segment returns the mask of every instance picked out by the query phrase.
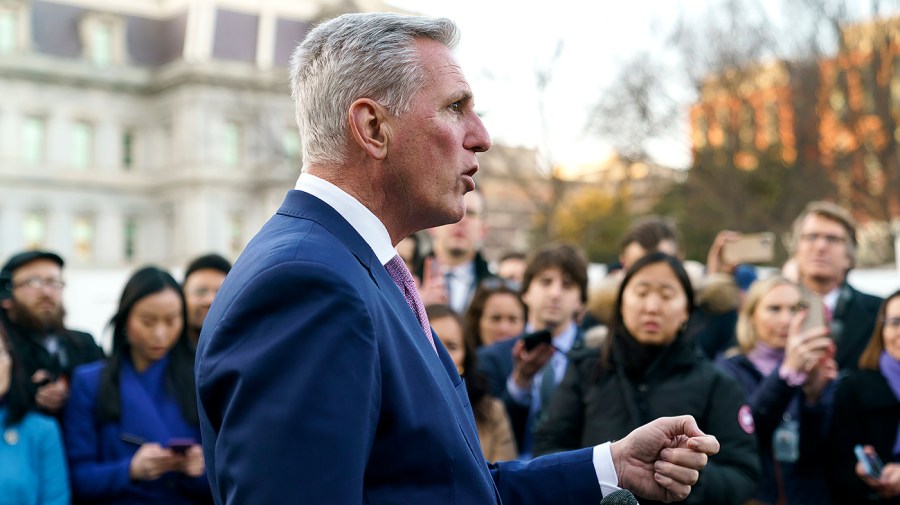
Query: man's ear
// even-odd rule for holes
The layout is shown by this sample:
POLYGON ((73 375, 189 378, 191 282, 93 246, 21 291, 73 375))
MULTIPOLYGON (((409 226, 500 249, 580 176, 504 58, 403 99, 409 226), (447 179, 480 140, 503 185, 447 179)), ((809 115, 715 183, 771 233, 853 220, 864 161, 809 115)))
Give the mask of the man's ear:
POLYGON ((368 98, 360 98, 352 103, 349 110, 350 131, 357 144, 371 157, 378 160, 383 160, 387 154, 387 134, 388 126, 386 122, 387 112, 381 105, 368 98))
POLYGON ((11 299, 12 298, 5 298, 7 299, 0 300, 0 308, 2 308, 6 310, 10 310, 12 306, 11 299))

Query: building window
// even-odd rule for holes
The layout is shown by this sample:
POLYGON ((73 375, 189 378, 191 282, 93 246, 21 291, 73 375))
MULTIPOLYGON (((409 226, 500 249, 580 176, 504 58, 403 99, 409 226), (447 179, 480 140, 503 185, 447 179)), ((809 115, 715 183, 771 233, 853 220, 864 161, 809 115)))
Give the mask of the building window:
POLYGON ((83 56, 93 64, 99 67, 107 67, 124 62, 124 33, 125 27, 123 19, 116 16, 104 13, 89 13, 82 18, 80 26, 80 34, 84 50, 83 56))
POLYGON ((241 127, 238 123, 229 121, 225 123, 223 131, 223 162, 226 166, 233 167, 237 166, 241 163, 242 147, 242 131, 241 127))
POLYGON ((23 222, 23 235, 26 249, 34 249, 46 247, 47 231, 47 217, 45 211, 35 210, 27 213, 23 222))
POLYGON ((94 251, 94 239, 95 233, 93 217, 86 215, 76 216, 73 226, 74 252, 76 259, 80 262, 88 262, 93 259, 94 251))
POLYGON ((134 160, 134 150, 135 136, 134 131, 130 129, 126 129, 122 135, 122 160, 121 158, 122 167, 126 170, 133 168, 134 160))
POLYGON ((73 167, 79 170, 85 170, 93 163, 94 151, 94 130, 92 124, 85 122, 75 122, 72 127, 71 136, 70 154, 73 167))
POLYGON ((23 2, 12 1, 0 4, 0 55, 10 54, 25 49, 27 44, 28 38, 27 30, 29 25, 28 12, 27 5, 23 2))
POLYGON ((16 43, 18 36, 18 16, 16 12, 8 8, 0 8, 0 54, 11 54, 16 48, 16 43))
POLYGON ((123 254, 126 261, 131 262, 136 259, 137 240, 138 228, 138 219, 134 216, 129 216, 125 218, 124 227, 124 243, 123 254))
POLYGON ((41 164, 45 161, 46 143, 46 122, 44 118, 33 116, 25 119, 22 130, 22 159, 25 165, 33 167, 41 164))

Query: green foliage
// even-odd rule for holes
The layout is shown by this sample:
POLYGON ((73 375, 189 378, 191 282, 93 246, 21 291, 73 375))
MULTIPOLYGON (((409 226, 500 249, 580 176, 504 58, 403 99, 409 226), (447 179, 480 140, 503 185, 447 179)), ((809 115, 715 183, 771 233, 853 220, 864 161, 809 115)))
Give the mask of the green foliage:
POLYGON ((555 227, 555 239, 579 244, 584 250, 590 261, 608 263, 616 260, 618 256, 618 244, 631 222, 626 206, 627 194, 612 195, 598 188, 585 187, 571 193, 557 208, 553 216, 555 227))

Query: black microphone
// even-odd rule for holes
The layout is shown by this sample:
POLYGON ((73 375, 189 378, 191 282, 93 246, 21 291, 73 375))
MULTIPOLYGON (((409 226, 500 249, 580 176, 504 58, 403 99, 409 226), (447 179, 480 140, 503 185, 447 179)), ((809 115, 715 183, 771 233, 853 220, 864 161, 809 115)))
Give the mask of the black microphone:
POLYGON ((606 496, 601 500, 600 505, 639 505, 639 503, 631 492, 623 489, 620 489, 606 496))

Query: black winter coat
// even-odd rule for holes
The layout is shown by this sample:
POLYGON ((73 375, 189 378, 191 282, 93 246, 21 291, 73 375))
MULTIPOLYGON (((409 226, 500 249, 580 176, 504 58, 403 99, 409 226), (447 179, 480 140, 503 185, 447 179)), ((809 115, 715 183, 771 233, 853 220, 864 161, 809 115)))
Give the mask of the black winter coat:
MULTIPOLYGON (((570 356, 570 363, 562 383, 555 390, 547 417, 535 432, 535 454, 544 454, 586 447, 622 438, 636 428, 659 417, 690 414, 695 418, 701 430, 717 437, 721 447, 720 453, 712 457, 684 503, 718 505, 742 503, 754 495, 760 474, 755 436, 741 427, 739 416, 750 414, 741 387, 736 380, 720 371, 678 337, 646 370, 641 381, 635 382, 627 378, 622 361, 611 357, 612 367, 597 374, 599 351, 595 349, 584 349, 570 356)), ((638 497, 641 504, 647 505, 658 503, 638 497)))
POLYGON ((779 489, 778 485, 779 475, 786 503, 790 505, 827 505, 831 503, 826 480, 824 453, 828 442, 826 438, 834 394, 835 382, 826 387, 816 404, 809 405, 806 401, 801 388, 789 386, 779 375, 777 368, 765 378, 745 355, 741 354, 717 362, 721 368, 739 380, 745 391, 753 414, 761 459, 762 479, 755 499, 762 503, 773 504, 778 502, 779 489), (797 421, 799 434, 799 458, 794 463, 776 462, 773 452, 773 434, 786 419, 797 421))
POLYGON ((856 460, 853 448, 856 444, 872 445, 884 463, 900 463, 900 457, 893 457, 893 449, 900 422, 900 403, 879 371, 871 370, 860 370, 842 376, 838 384, 835 398, 833 420, 830 435, 828 470, 829 481, 832 485, 834 504, 860 504, 867 503, 900 504, 900 497, 882 501, 855 473, 856 460))

